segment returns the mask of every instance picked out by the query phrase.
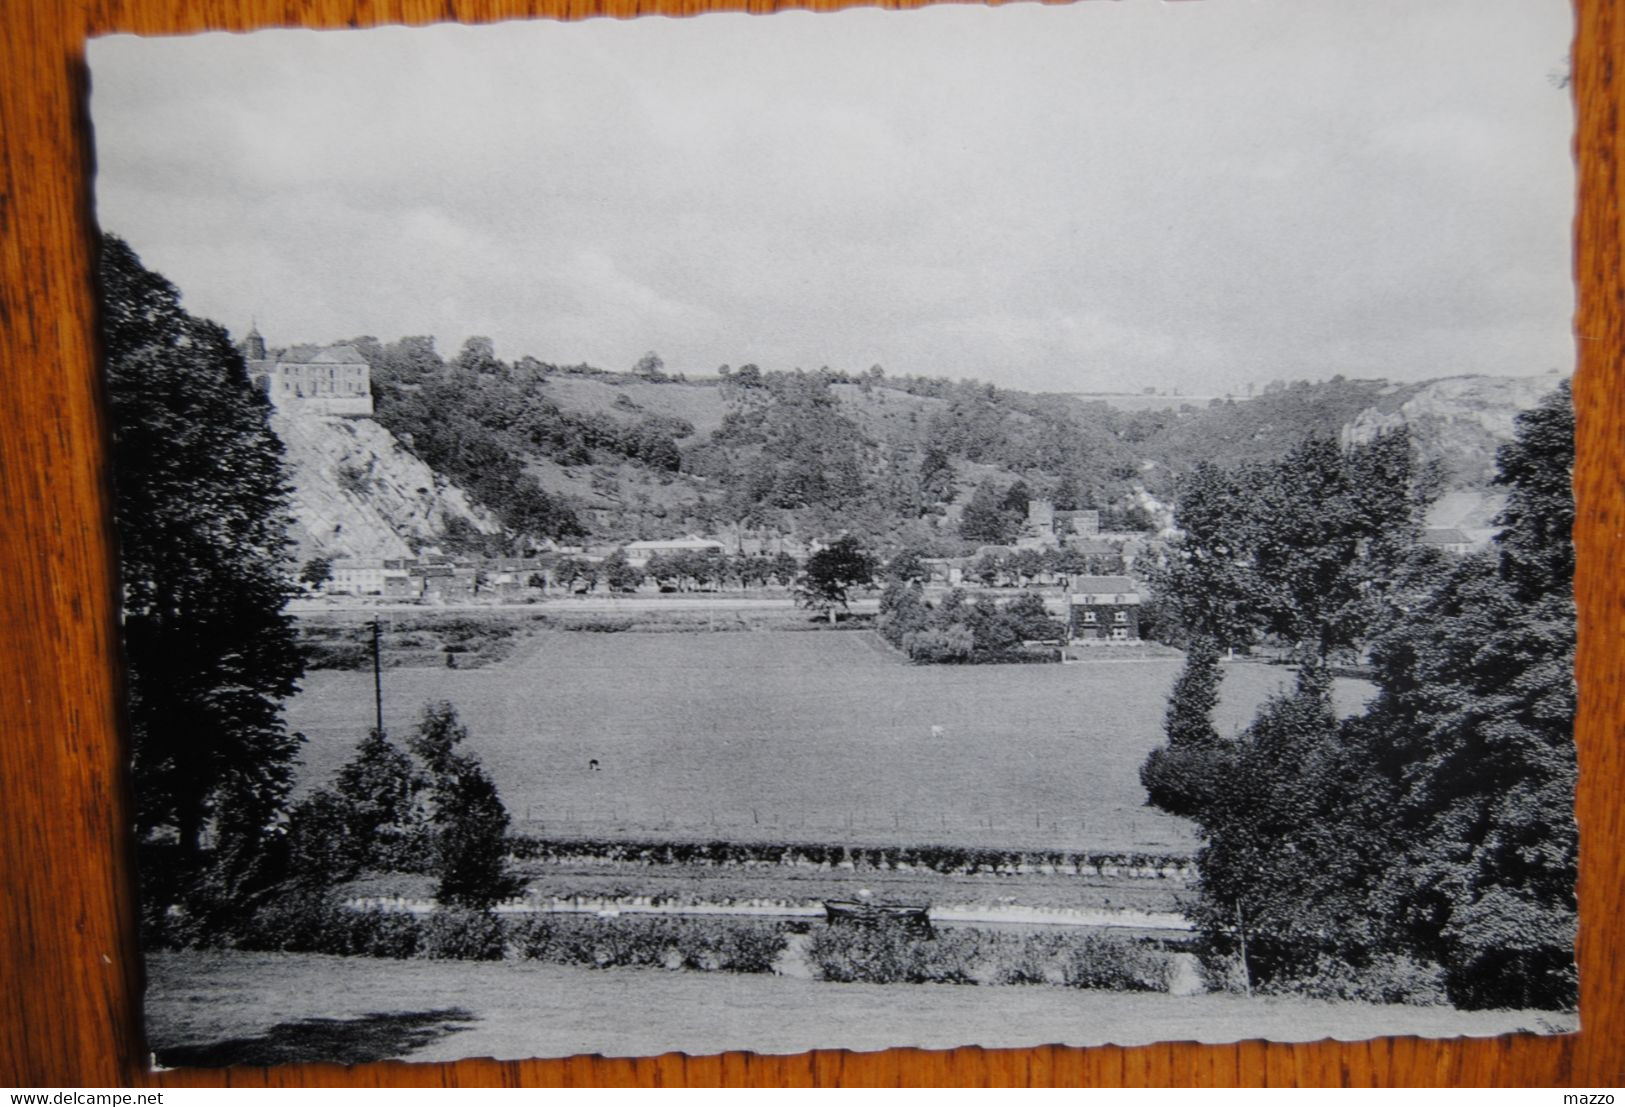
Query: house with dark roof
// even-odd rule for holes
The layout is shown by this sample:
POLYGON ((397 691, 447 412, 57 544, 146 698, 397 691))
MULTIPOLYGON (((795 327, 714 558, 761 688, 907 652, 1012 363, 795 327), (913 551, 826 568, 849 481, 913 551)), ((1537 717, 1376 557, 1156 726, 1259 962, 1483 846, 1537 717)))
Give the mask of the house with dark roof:
POLYGON ((254 327, 246 338, 243 350, 251 379, 278 410, 310 414, 344 416, 370 416, 373 411, 369 366, 354 346, 295 346, 274 357, 268 356, 264 339, 254 327))
POLYGON ((1421 540, 1422 545, 1440 549, 1446 552, 1458 554, 1465 554, 1473 551, 1475 544, 1471 537, 1458 528, 1427 528, 1423 533, 1421 540))
POLYGON ((1126 576, 1076 576, 1071 580, 1068 607, 1069 637, 1074 640, 1102 640, 1134 641, 1139 639, 1139 610, 1142 598, 1137 583, 1126 576))

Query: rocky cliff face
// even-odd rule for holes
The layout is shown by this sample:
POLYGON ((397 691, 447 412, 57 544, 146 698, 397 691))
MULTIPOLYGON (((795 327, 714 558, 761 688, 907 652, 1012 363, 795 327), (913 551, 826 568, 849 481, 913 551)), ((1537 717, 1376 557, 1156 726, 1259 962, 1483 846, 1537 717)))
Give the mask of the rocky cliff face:
POLYGON ((417 546, 433 543, 455 517, 483 533, 496 533, 500 528, 493 518, 470 503, 465 494, 406 451, 386 429, 369 419, 338 418, 279 412, 272 416, 272 427, 286 448, 285 462, 294 489, 292 534, 300 561, 315 556, 342 558, 409 557, 417 546))
POLYGON ((1448 483, 1455 487, 1486 487, 1495 471, 1494 459, 1497 448, 1512 439, 1516 414, 1534 406, 1561 382, 1556 374, 1521 378, 1466 377, 1446 378, 1397 391, 1389 401, 1366 409, 1342 429, 1344 442, 1365 442, 1379 432, 1406 425, 1425 458, 1443 461, 1449 468, 1448 483))
POLYGON ((1362 412, 1342 429, 1344 443, 1367 441, 1380 432, 1407 426, 1424 459, 1441 462, 1445 470, 1446 490, 1429 514, 1429 525, 1454 527, 1487 535, 1493 519, 1504 502, 1504 496, 1492 488, 1497 448, 1513 438, 1515 416, 1534 406, 1561 382, 1559 375, 1518 378, 1474 377, 1447 378, 1398 389, 1381 403, 1362 412))

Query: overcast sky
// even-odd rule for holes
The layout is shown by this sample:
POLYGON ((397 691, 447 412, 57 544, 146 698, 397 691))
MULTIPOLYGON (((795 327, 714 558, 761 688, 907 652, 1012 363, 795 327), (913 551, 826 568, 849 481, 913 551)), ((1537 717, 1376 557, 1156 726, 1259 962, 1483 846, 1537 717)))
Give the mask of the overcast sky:
POLYGON ((979 377, 1012 387, 1076 390, 1174 388, 1201 395, 1274 379, 1344 375, 1417 379, 1463 372, 1523 375, 1571 367, 1572 106, 1560 79, 1572 29, 1567 0, 1089 0, 1083 3, 609 21, 99 40, 91 45, 99 220, 181 288, 188 308, 244 334, 254 318, 271 344, 433 333, 449 357, 471 333, 492 336, 499 355, 625 369, 651 348, 674 370, 706 374, 722 363, 979 377))

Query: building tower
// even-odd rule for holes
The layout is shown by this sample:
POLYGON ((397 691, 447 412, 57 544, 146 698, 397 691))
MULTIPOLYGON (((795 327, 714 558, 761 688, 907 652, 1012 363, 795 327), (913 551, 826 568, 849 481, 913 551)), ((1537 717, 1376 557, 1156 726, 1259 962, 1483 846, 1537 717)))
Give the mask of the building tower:
POLYGON ((246 338, 244 348, 245 359, 249 361, 266 361, 266 348, 264 339, 257 329, 257 324, 251 323, 251 329, 246 338))

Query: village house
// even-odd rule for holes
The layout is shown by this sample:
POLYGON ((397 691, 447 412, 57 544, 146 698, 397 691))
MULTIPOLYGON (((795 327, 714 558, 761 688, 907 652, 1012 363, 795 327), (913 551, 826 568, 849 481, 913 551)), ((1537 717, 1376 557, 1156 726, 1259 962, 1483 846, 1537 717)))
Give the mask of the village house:
POLYGON ((1028 500, 1027 513, 1020 533, 1015 542, 1015 548, 1027 550, 1056 550, 1064 547, 1076 551, 1099 552, 1103 543, 1111 543, 1113 553, 1118 552, 1128 535, 1121 534, 1107 535, 1100 531, 1100 511, 1095 509, 1057 510, 1049 499, 1028 500))
POLYGON ((722 553, 726 550, 722 542, 690 536, 683 539, 647 540, 628 543, 624 548, 628 563, 642 570, 654 557, 668 557, 686 553, 722 553))
POLYGON ((1132 579, 1122 576, 1079 576, 1072 579, 1068 607, 1069 637, 1075 641, 1103 640, 1132 641, 1139 639, 1139 609, 1142 599, 1138 586, 1132 579))
POLYGON ((1420 544, 1455 554, 1466 554, 1472 552, 1475 547, 1473 539, 1461 530, 1456 528, 1431 528, 1424 530, 1420 544))

